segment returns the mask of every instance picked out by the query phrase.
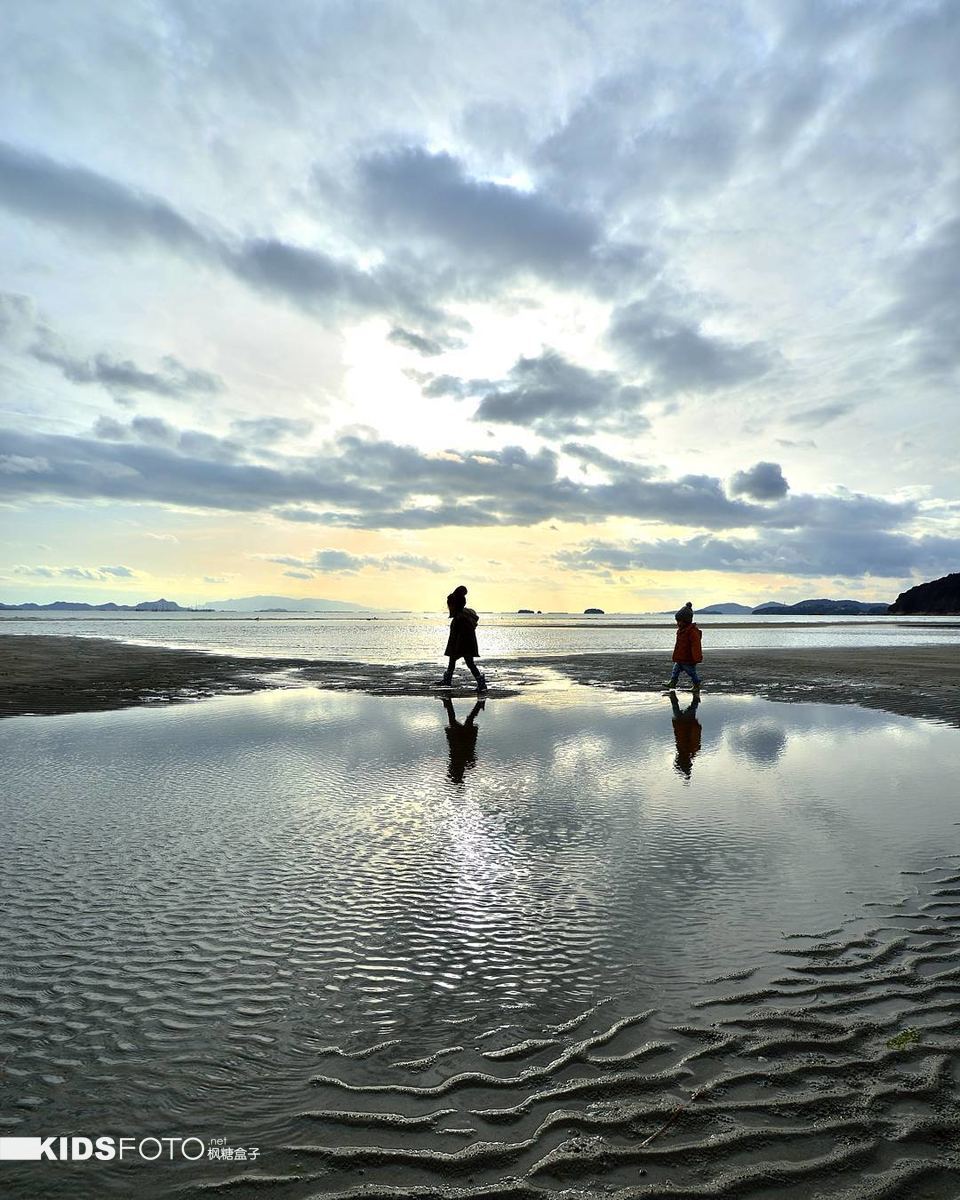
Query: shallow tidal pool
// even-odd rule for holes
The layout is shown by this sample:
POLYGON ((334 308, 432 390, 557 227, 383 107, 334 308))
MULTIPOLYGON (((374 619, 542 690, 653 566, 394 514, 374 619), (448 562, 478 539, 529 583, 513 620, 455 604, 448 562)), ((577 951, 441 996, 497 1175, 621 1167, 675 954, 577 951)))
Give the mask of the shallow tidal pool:
MULTIPOLYGON (((684 1127, 638 1158, 640 1140, 677 1104, 751 1053, 744 1019, 769 1000, 801 1022, 841 1020, 846 984, 863 980, 852 1015, 883 1063, 908 1007, 885 1006, 883 965, 899 953, 949 958, 954 927, 948 885, 957 831, 957 729, 857 708, 705 695, 702 703, 573 687, 499 700, 409 698, 299 690, 102 714, 12 719, 0 725, 4 794, 0 807, 0 1135, 88 1134, 192 1136, 259 1151, 239 1162, 0 1165, 0 1190, 13 1196, 190 1195, 250 1176, 229 1194, 260 1195, 266 1175, 276 1196, 332 1196, 376 1185, 376 1195, 535 1195, 577 1186, 583 1196, 659 1186, 678 1177, 709 1190, 725 1172, 750 1171, 783 1148, 759 1148, 728 1115, 698 1136, 681 1166, 656 1157, 684 1127), (725 1034, 721 1017, 732 1022, 728 1052, 706 1052, 725 1034), (825 999, 834 1009, 795 1016, 825 999)), ((862 1134, 814 1113, 809 1148, 789 1137, 789 1163, 819 1162, 862 1134)), ((913 1152, 935 1197, 945 1161, 935 1141, 913 1152)), ((931 997, 935 1012, 956 1013, 957 989, 947 982, 931 997)), ((849 1165, 850 1178, 902 1168, 894 1159, 849 1165)), ((932 969, 898 958, 895 973, 914 972, 922 992, 932 969)), ((816 1171, 795 1180, 796 1195, 818 1196, 816 1171)), ((791 1179, 751 1194, 794 1195, 791 1179)), ((920 1036, 904 1044, 905 1056, 924 1050, 920 1036)), ((863 1144, 890 1139, 875 1128, 863 1144)))

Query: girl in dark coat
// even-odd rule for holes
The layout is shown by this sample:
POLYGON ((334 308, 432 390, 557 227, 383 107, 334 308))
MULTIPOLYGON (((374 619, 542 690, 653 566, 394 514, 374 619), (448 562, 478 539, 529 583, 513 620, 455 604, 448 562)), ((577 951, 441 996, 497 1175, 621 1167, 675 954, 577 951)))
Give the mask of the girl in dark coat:
POLYGON ((451 618, 450 631, 445 651, 449 661, 447 669, 438 685, 445 688, 451 687, 457 660, 461 657, 476 680, 478 692, 487 692, 486 678, 478 669, 474 660, 479 654, 476 633, 476 629, 479 619, 477 613, 466 605, 467 588, 461 584, 447 598, 448 611, 451 618))

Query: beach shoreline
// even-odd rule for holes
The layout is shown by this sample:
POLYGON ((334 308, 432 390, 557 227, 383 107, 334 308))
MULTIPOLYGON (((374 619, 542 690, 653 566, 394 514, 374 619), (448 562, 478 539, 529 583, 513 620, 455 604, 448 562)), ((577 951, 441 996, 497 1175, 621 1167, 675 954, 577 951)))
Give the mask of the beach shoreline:
MULTIPOLYGON (((381 695, 432 695, 438 669, 435 663, 381 664, 295 658, 252 657, 127 643, 109 639, 12 634, 0 640, 0 716, 47 715, 110 710, 152 703, 167 703, 286 687, 308 686, 381 695)), ((855 704, 960 726, 960 652, 950 644, 933 646, 728 650, 711 653, 704 667, 704 694, 755 694, 771 700, 855 704)), ((588 653, 501 660, 491 666, 491 698, 503 697, 559 679, 600 689, 662 693, 671 668, 667 652, 636 651, 619 654, 588 653)), ((453 695, 473 693, 464 674, 453 695)))

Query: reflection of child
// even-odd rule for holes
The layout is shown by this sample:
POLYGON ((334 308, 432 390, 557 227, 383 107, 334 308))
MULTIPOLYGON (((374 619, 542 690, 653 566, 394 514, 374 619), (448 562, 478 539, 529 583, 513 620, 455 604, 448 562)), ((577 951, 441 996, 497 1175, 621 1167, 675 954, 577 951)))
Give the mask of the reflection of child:
POLYGON ((479 731, 475 723, 476 718, 483 709, 486 701, 479 699, 463 723, 458 722, 451 698, 444 697, 443 701, 448 719, 448 725, 445 732, 448 741, 450 760, 448 770, 448 776, 453 783, 462 784, 465 772, 476 766, 476 745, 479 731))
POLYGON ((681 710, 675 694, 671 693, 670 697, 673 713, 673 724, 676 746, 675 768, 687 779, 691 778, 693 757, 700 751, 702 727, 696 716, 700 696, 695 692, 691 704, 685 709, 681 710))
POLYGON ((671 690, 677 686, 681 672, 685 672, 691 678, 694 692, 698 692, 700 687, 700 679, 695 666, 703 661, 702 650, 702 637, 701 630, 693 621, 693 613, 692 602, 688 601, 675 615, 677 630, 675 646, 672 660, 674 664, 669 686, 671 690))

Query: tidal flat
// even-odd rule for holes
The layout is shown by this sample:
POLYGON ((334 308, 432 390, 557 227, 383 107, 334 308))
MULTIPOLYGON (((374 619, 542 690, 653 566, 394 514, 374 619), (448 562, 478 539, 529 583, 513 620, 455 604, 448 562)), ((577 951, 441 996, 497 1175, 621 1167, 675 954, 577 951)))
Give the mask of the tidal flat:
POLYGON ((490 1197, 955 1196, 960 1180, 956 1078, 960 1008, 960 886, 955 779, 959 732, 948 724, 875 708, 705 690, 701 703, 630 689, 623 675, 576 683, 568 667, 523 668, 489 700, 291 686, 194 702, 0 722, 4 779, 0 943, 0 1133, 8 1137, 45 1132, 189 1135, 259 1150, 255 1161, 143 1164, 4 1165, 9 1196, 65 1196, 490 1197))

